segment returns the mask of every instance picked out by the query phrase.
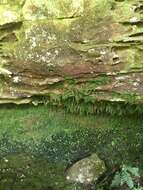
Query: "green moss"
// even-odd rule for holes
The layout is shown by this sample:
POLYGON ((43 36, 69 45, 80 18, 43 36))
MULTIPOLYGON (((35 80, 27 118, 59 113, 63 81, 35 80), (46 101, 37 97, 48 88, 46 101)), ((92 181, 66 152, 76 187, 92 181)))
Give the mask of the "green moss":
POLYGON ((54 18, 67 18, 81 16, 83 12, 84 1, 82 0, 78 0, 77 2, 72 0, 67 1, 65 0, 60 0, 55 1, 51 0, 42 1, 38 0, 35 1, 35 0, 31 2, 32 1, 27 0, 23 8, 23 14, 24 18, 28 20, 31 19, 37 19, 54 18))
POLYGON ((94 79, 89 80, 89 82, 87 82, 87 87, 85 88, 89 88, 89 91, 91 89, 92 90, 91 86, 93 85, 93 87, 96 87, 100 85, 104 85, 110 83, 111 81, 111 79, 106 75, 104 76, 100 76, 94 79))
POLYGON ((4 178, 0 179, 0 188, 7 188, 12 185, 15 190, 25 189, 29 190, 34 189, 38 190, 41 188, 50 188, 55 190, 70 189, 74 189, 76 186, 68 184, 65 178, 65 169, 76 161, 95 152, 104 160, 109 171, 114 167, 119 165, 122 163, 130 163, 134 164, 142 169, 143 160, 142 157, 143 135, 142 126, 143 124, 142 119, 142 115, 126 116, 112 116, 106 115, 82 116, 67 114, 60 110, 55 111, 45 106, 32 107, 28 106, 16 106, 9 105, 9 106, 0 106, 0 122, 1 126, 0 131, 0 173, 4 178), (4 168, 8 168, 8 170, 4 170, 4 168))
POLYGON ((0 5, 0 16, 1 14, 0 21, 0 26, 5 25, 3 24, 14 23, 21 21, 21 11, 19 7, 20 6, 14 5, 16 6, 11 6, 8 4, 3 4, 5 5, 0 5))
POLYGON ((140 115, 143 111, 142 97, 135 94, 126 93, 108 92, 98 92, 95 88, 99 85, 108 83, 108 78, 104 77, 102 79, 102 77, 97 80, 90 82, 90 84, 86 85, 91 88, 86 88, 86 86, 84 86, 78 89, 73 87, 75 85, 75 81, 71 79, 68 80, 68 83, 72 86, 65 93, 61 95, 57 94, 50 94, 47 96, 35 97, 35 101, 39 100, 40 101, 51 106, 54 106, 63 108, 68 112, 73 113, 86 114, 107 113, 112 114, 123 115, 127 113, 129 114, 140 113, 140 115))

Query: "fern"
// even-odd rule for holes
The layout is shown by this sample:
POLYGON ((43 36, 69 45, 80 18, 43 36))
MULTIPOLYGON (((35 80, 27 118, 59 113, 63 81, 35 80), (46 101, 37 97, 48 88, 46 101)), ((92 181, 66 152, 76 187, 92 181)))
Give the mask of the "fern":
POLYGON ((120 185, 123 186, 121 185, 127 184, 127 185, 131 190, 134 186, 134 183, 131 175, 129 175, 131 174, 127 172, 129 171, 125 171, 123 172, 122 172, 120 185))
POLYGON ((120 174, 121 173, 117 172, 113 180, 112 179, 112 183, 110 187, 113 188, 111 187, 116 187, 120 186, 121 178, 120 174))
POLYGON ((128 166, 126 166, 126 170, 130 172, 133 176, 138 177, 140 177, 139 170, 139 168, 128 166))
POLYGON ((136 187, 132 189, 134 190, 143 190, 143 187, 138 187, 136 188, 136 187))
POLYGON ((142 188, 139 184, 136 183, 138 182, 135 182, 134 177, 140 177, 139 170, 138 168, 125 165, 123 165, 120 172, 117 172, 114 177, 110 186, 110 190, 111 189, 115 187, 119 187, 125 185, 127 185, 128 186, 130 190, 143 190, 143 186, 142 188))

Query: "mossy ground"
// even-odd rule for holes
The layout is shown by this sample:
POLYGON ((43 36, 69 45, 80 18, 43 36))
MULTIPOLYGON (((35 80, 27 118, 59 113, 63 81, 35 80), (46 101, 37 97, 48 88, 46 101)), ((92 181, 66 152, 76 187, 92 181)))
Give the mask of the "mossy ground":
POLYGON ((109 171, 123 163, 131 164, 137 166, 142 170, 143 160, 142 156, 143 152, 143 122, 142 115, 114 116, 103 114, 91 116, 79 116, 72 114, 68 114, 61 110, 54 110, 46 106, 19 106, 9 105, 0 107, 0 177, 0 189, 9 190, 10 186, 15 190, 21 190, 19 189, 30 190, 35 189, 37 190, 52 189, 56 190, 82 188, 74 185, 68 184, 65 179, 65 169, 76 161, 95 152, 105 161, 109 171))

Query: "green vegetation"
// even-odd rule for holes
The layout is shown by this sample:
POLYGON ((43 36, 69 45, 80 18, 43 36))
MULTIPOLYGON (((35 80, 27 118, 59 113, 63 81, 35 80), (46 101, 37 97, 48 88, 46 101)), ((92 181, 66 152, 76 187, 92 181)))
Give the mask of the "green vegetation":
POLYGON ((111 189, 115 187, 118 187, 127 185, 127 188, 128 186, 130 190, 143 190, 143 186, 142 188, 141 185, 139 183, 140 174, 139 173, 139 169, 137 168, 125 165, 123 165, 120 172, 117 172, 112 181, 112 183, 110 187, 111 187, 111 189))
MULTIPOLYGON (((76 161, 95 152, 104 160, 109 172, 115 167, 123 164, 133 164, 141 169, 141 176, 143 172, 143 160, 142 156, 143 152, 143 134, 142 127, 143 129, 142 115, 137 115, 120 116, 103 114, 91 116, 83 116, 71 114, 68 114, 61 110, 57 110, 50 108, 47 106, 19 106, 10 105, 6 106, 1 106, 0 111, 0 173, 3 177, 0 181, 1 188, 7 187, 12 183, 14 189, 19 190, 19 186, 24 189, 29 190, 33 188, 37 190, 43 187, 57 190, 78 188, 83 190, 83 188, 73 184, 68 184, 65 178, 65 169, 76 161), (21 175, 26 177, 21 181, 21 175)), ((105 188, 107 185, 105 182, 105 188)))
POLYGON ((42 96, 44 97, 37 96, 34 98, 36 102, 40 101, 47 105, 52 106, 64 108, 67 112, 72 113, 77 113, 82 115, 86 115, 104 113, 115 115, 137 114, 142 114, 143 112, 143 105, 141 102, 143 97, 139 97, 133 94, 129 94, 127 93, 123 94, 115 93, 109 93, 105 95, 111 98, 111 100, 114 99, 114 101, 100 100, 99 99, 99 93, 103 98, 104 96, 104 92, 100 93, 101 92, 94 93, 92 96, 89 91, 83 90, 73 89, 71 90, 67 90, 65 94, 61 95, 50 94, 49 96, 42 96))
POLYGON ((143 2, 139 0, 45 0, 0 0, 0 103, 32 103, 38 106, 28 105, 15 106, 15 105, 0 105, 0 190, 84 190, 89 187, 68 183, 65 176, 67 169, 77 161, 96 152, 105 163, 107 171, 96 184, 92 184, 90 188, 104 190, 108 190, 112 180, 112 187, 122 188, 124 185, 132 190, 141 190, 142 186, 134 179, 137 177, 143 178, 143 94, 142 86, 143 82, 143 15, 143 2), (139 173, 137 168, 141 169, 139 173), (114 176, 113 180, 109 178, 114 176), (131 165, 136 167, 128 167, 131 165))

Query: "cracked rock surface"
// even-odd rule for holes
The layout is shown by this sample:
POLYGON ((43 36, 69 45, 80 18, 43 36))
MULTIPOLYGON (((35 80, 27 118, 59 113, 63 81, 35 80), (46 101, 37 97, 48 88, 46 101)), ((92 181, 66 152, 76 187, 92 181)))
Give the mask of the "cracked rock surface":
POLYGON ((67 100, 74 96, 77 101, 76 93, 81 95, 80 101, 85 101, 85 97, 88 97, 93 104, 96 101, 129 102, 138 104, 142 103, 143 97, 143 11, 143 2, 138 0, 128 0, 124 1, 110 0, 61 0, 56 1, 46 0, 42 1, 38 0, 14 1, 2 0, 0 6, 0 103, 8 103, 12 102, 17 104, 35 102, 35 96, 44 97, 48 103, 62 105, 65 99, 67 100))

